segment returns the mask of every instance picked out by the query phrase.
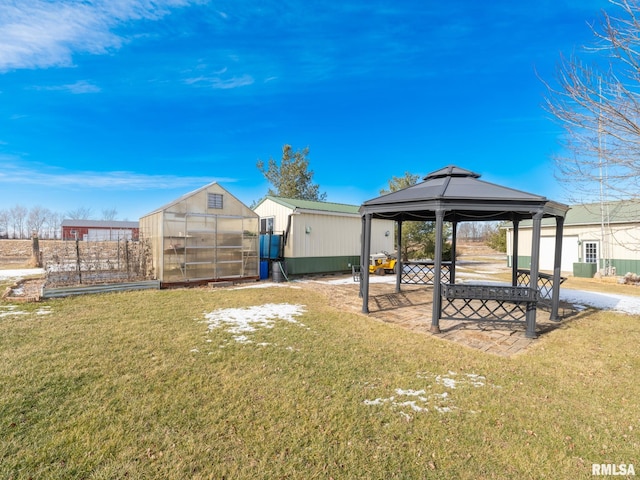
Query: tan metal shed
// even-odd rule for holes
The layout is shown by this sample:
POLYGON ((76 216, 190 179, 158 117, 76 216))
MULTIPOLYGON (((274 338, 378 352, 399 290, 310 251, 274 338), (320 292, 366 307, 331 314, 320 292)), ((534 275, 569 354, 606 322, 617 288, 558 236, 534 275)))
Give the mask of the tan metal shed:
MULTIPOLYGON (((360 256, 362 233, 362 221, 359 211, 359 206, 338 203, 314 201, 271 196, 266 196, 254 209, 261 219, 261 233, 272 232, 283 236, 282 256, 288 273, 294 275, 335 272, 350 272, 353 265, 360 265, 360 256)), ((394 221, 385 219, 372 221, 371 249, 373 253, 385 251, 390 252, 394 251, 394 221)))

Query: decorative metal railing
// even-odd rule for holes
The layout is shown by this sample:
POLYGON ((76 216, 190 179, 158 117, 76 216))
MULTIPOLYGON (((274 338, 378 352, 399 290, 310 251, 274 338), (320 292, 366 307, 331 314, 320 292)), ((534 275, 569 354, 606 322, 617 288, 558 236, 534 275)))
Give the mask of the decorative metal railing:
MULTIPOLYGON (((401 284, 416 284, 433 285, 435 277, 435 263, 433 262, 409 261, 402 264, 401 284)), ((441 267, 441 276, 440 281, 446 283, 450 283, 450 272, 451 262, 442 262, 441 267)))
MULTIPOLYGON (((537 286, 539 294, 539 301, 549 302, 552 300, 553 282, 553 275, 542 273, 538 273, 538 279, 537 286)), ((517 272, 517 286, 529 286, 530 282, 531 274, 530 270, 518 269, 517 272)), ((560 277, 560 285, 566 280, 566 277, 560 277)))
POLYGON ((441 308, 441 318, 446 319, 496 321, 525 321, 527 310, 534 307, 538 299, 538 292, 528 287, 518 286, 484 285, 447 284, 442 283, 441 288, 442 303, 441 308))

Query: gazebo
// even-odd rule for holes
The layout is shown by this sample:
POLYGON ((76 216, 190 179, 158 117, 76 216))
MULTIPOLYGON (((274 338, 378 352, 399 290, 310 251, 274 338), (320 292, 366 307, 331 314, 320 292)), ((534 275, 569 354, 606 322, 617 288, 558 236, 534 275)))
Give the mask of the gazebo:
MULTIPOLYGON (((426 175, 421 183, 366 201, 360 208, 363 225, 361 265, 367 265, 371 250, 371 223, 373 218, 395 220, 397 227, 397 263, 396 292, 400 292, 404 268, 400 252, 402 240, 402 224, 406 221, 434 221, 436 228, 436 245, 432 267, 433 299, 431 332, 440 334, 440 319, 461 316, 465 319, 486 320, 485 313, 493 314, 495 320, 518 321, 510 315, 519 311, 526 324, 526 337, 536 338, 536 318, 538 301, 542 298, 550 300, 552 320, 558 320, 561 257, 563 225, 568 206, 543 197, 480 180, 479 174, 451 165, 426 175), (456 284, 455 269, 457 224, 464 221, 512 221, 514 234, 511 285, 500 286, 493 284, 456 284), (554 269, 552 274, 540 274, 539 269, 541 220, 548 217, 556 218, 554 269), (530 271, 518 267, 518 225, 523 220, 532 220, 533 228, 530 271), (452 224, 452 260, 445 265, 442 258, 444 238, 444 221, 452 224)), ((361 278, 362 311, 369 314, 369 269, 362 267, 361 278)))

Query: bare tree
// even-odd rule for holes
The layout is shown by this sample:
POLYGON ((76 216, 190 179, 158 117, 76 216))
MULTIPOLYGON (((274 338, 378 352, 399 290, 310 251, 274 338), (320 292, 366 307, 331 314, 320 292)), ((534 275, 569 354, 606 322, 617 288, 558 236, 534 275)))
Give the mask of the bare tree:
POLYGON ((70 219, 77 220, 88 220, 92 218, 93 213, 91 208, 85 207, 79 207, 73 210, 66 212, 65 216, 70 219))
POLYGON ((584 49, 581 56, 561 57, 557 72, 557 85, 547 84, 546 108, 565 128, 564 152, 556 157, 557 178, 568 185, 572 201, 578 203, 597 200, 603 201, 639 197, 640 169, 640 0, 610 0, 614 13, 603 12, 603 18, 599 27, 592 27, 595 39, 593 46, 584 49))
POLYGON ((62 219, 62 215, 57 212, 50 212, 50 214, 47 223, 48 227, 48 231, 47 238, 58 239, 60 232, 62 219))
POLYGON ((9 234, 10 214, 8 210, 2 209, 0 212, 0 238, 8 238, 9 234))
POLYGON ((111 208, 107 209, 103 209, 101 213, 102 213, 102 220, 109 221, 116 220, 118 213, 117 209, 115 208, 111 208))
POLYGON ((42 237, 44 233, 44 227, 48 219, 51 215, 51 212, 47 209, 41 206, 36 206, 31 208, 28 215, 27 220, 27 228, 30 233, 37 233, 38 237, 42 237))
MULTIPOLYGON (((595 42, 577 55, 562 57, 557 72, 556 86, 548 84, 547 109, 565 129, 564 152, 556 157, 558 180, 567 185, 571 202, 583 204, 601 217, 599 273, 608 274, 613 244, 618 243, 619 230, 612 229, 610 223, 610 211, 615 201, 640 201, 640 0, 610 0, 612 14, 604 10, 600 25, 592 27, 595 42)), ((633 214, 629 218, 617 220, 637 221, 633 214)), ((624 247, 637 250, 629 241, 624 247)), ((635 243, 640 245, 640 238, 635 238, 635 243)))
POLYGON ((17 205, 10 209, 10 213, 13 231, 13 238, 25 238, 24 228, 25 226, 25 222, 28 212, 24 206, 20 205, 17 205))

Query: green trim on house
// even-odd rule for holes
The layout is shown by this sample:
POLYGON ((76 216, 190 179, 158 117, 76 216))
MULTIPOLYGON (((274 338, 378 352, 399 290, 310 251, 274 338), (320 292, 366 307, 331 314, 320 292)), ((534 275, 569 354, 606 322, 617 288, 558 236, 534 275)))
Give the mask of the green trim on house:
MULTIPOLYGON (((519 254, 518 259, 518 267, 526 269, 530 268, 531 262, 531 256, 520 256, 519 254)), ((507 259, 507 265, 508 267, 512 267, 513 263, 513 256, 508 254, 507 259)))
POLYGON ((640 274, 640 260, 615 259, 611 259, 611 266, 615 268, 617 276, 623 276, 627 273, 633 273, 640 274))
POLYGON ((286 258, 284 259, 287 275, 298 275, 319 273, 352 272, 352 266, 360 264, 360 256, 336 256, 334 257, 318 257, 286 258))

